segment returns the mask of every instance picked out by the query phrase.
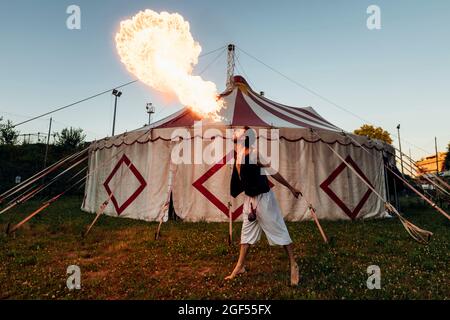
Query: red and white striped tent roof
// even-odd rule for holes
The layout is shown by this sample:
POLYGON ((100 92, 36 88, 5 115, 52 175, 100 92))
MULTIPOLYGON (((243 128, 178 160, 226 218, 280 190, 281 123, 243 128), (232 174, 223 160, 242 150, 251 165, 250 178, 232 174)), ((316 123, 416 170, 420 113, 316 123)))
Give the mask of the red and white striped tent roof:
MULTIPOLYGON (((252 90, 245 79, 240 76, 235 76, 232 89, 223 93, 220 97, 224 102, 224 106, 219 114, 222 119, 220 123, 225 125, 240 126, 267 127, 290 128, 308 128, 338 131, 340 130, 321 116, 311 107, 293 107, 284 105, 273 101, 259 94, 252 90)), ((164 128, 192 126, 195 121, 202 120, 201 117, 190 109, 186 107, 175 113, 151 125, 154 128, 164 128)))

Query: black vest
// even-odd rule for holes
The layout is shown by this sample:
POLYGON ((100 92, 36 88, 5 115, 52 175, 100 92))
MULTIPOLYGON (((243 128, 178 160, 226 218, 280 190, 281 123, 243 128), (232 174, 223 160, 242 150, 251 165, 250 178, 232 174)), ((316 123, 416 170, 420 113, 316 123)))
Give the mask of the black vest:
POLYGON ((240 177, 237 170, 236 163, 234 164, 230 187, 231 195, 235 198, 244 191, 247 196, 253 197, 270 191, 270 188, 267 176, 262 174, 261 173, 261 168, 256 164, 249 164, 249 155, 246 155, 244 163, 241 164, 240 171, 240 177))

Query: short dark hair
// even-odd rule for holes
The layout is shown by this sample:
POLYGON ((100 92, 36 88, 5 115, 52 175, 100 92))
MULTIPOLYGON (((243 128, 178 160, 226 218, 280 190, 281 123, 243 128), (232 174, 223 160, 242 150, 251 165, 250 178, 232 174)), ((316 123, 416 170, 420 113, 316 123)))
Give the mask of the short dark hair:
POLYGON ((245 128, 244 126, 245 132, 245 148, 249 148, 255 143, 256 139, 256 135, 254 129, 251 128, 247 126, 245 128))

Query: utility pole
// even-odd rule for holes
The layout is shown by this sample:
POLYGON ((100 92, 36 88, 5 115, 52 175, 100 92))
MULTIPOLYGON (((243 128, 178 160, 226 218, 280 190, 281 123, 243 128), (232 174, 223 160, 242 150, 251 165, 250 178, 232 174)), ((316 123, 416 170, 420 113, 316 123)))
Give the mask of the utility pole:
POLYGON ((403 176, 404 176, 403 159, 402 149, 401 145, 400 130, 400 125, 399 123, 397 127, 398 133, 398 138, 400 154, 401 170, 403 176))
POLYGON ((47 137, 47 141, 46 145, 44 161, 44 168, 46 168, 48 153, 49 146, 50 140, 51 130, 52 122, 52 118, 50 118, 49 124, 49 128, 47 137))
POLYGON ((408 162, 410 163, 410 167, 412 168, 414 172, 416 172, 414 175, 417 176, 417 172, 415 169, 414 171, 414 164, 415 164, 412 158, 411 152, 411 148, 409 148, 409 157, 408 161, 409 160, 408 162))
POLYGON ((115 97, 114 111, 113 120, 112 132, 112 136, 114 136, 115 130, 116 112, 117 106, 117 102, 118 98, 122 95, 122 92, 117 90, 118 89, 114 89, 112 92, 112 93, 115 97))
POLYGON ((156 113, 155 112, 155 107, 151 104, 153 103, 147 103, 146 106, 146 111, 148 114, 149 115, 148 124, 149 126, 151 123, 151 118, 152 114, 156 113))
POLYGON ((233 80, 235 65, 235 45, 233 44, 229 44, 228 47, 227 66, 227 74, 226 85, 226 89, 229 90, 232 88, 233 84, 233 80))
POLYGON ((436 170, 437 170, 436 174, 438 175, 440 171, 439 168, 438 150, 437 147, 437 137, 435 137, 435 145, 436 161, 436 170))

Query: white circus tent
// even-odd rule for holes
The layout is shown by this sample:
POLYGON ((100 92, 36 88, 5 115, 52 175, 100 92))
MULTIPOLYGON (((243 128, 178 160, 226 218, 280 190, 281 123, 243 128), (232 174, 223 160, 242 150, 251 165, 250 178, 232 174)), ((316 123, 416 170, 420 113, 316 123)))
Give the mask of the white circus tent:
POLYGON ((299 221, 312 219, 308 204, 313 204, 319 219, 340 220, 359 219, 387 216, 383 201, 362 181, 361 177, 381 195, 386 197, 385 171, 384 163, 386 156, 394 154, 392 147, 380 141, 354 135, 350 137, 320 115, 311 107, 291 107, 272 101, 252 90, 243 77, 235 76, 231 88, 220 96, 224 103, 220 122, 204 121, 201 133, 196 132, 195 122, 202 119, 187 107, 147 127, 92 143, 89 152, 89 172, 82 209, 88 212, 96 212, 102 204, 106 204, 105 213, 112 216, 155 221, 167 214, 166 202, 171 193, 175 213, 185 221, 227 221, 230 214, 233 220, 240 219, 242 211, 242 196, 232 200, 229 193, 232 164, 230 153, 214 163, 184 164, 172 164, 171 157, 174 147, 182 143, 189 143, 194 148, 196 143, 200 143, 204 150, 217 145, 225 147, 227 139, 226 129, 249 126, 257 130, 259 141, 275 139, 279 147, 279 172, 302 191, 305 197, 299 200, 292 197, 288 190, 276 184, 273 188, 286 219, 290 221, 299 221), (175 142, 171 140, 181 131, 190 133, 175 142), (214 135, 206 137, 204 133, 208 129, 214 129, 214 135), (346 162, 334 155, 332 150, 340 154, 346 162), (275 130, 279 136, 273 138, 275 130))

